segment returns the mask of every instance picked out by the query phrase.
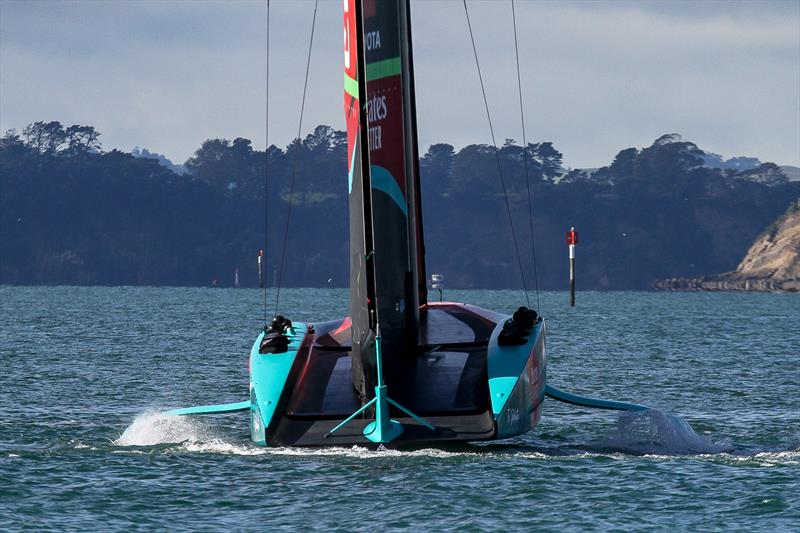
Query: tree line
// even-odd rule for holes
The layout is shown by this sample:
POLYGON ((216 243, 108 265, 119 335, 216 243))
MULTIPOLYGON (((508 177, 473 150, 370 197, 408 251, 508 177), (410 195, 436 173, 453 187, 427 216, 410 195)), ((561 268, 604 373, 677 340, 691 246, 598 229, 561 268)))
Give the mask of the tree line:
MULTIPOLYGON (((288 209, 292 205, 283 280, 285 286, 346 286, 348 279, 346 134, 323 125, 283 148, 272 145, 265 151, 254 150, 250 139, 208 139, 185 164, 181 175, 155 159, 102 148, 99 132, 91 127, 38 121, 19 132, 9 131, 0 140, 0 284, 55 284, 231 286, 237 268, 242 286, 257 286, 256 253, 265 248, 267 283, 274 281, 279 264, 288 209)), ((565 289, 567 259, 563 233, 573 225, 580 233, 578 283, 584 289, 648 289, 655 279, 713 274, 733 269, 753 239, 800 195, 800 183, 789 182, 778 167, 770 162, 746 169, 708 167, 705 151, 671 133, 643 149, 623 148, 608 165, 593 171, 563 169, 561 153, 549 142, 528 143, 524 148, 509 138, 500 148, 476 143, 459 149, 444 143, 431 145, 420 159, 427 269, 444 275, 447 286, 461 288, 520 288, 523 282, 514 249, 520 248, 526 285, 549 289, 565 289), (506 190, 499 183, 498 158, 506 190), (506 200, 512 215, 513 230, 508 218, 506 200)))

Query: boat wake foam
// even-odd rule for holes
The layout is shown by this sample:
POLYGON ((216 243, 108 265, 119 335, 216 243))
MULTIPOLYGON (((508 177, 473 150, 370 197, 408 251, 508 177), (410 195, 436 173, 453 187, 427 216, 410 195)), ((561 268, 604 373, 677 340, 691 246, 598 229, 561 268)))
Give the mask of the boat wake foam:
POLYGON ((648 411, 623 413, 619 417, 615 431, 596 442, 569 449, 555 449, 531 448, 524 444, 483 443, 459 446, 453 449, 427 448, 412 450, 376 449, 362 446, 319 448, 264 447, 247 442, 232 442, 216 433, 199 420, 189 417, 165 415, 161 413, 146 413, 138 416, 113 444, 128 447, 174 444, 178 447, 169 447, 169 453, 214 454, 240 456, 307 457, 382 460, 393 460, 407 458, 421 458, 444 460, 482 457, 495 460, 512 459, 536 460, 540 461, 580 459, 603 456, 623 459, 626 454, 669 460, 677 456, 689 456, 697 459, 733 465, 748 465, 769 467, 800 464, 800 449, 743 452, 734 450, 729 442, 714 442, 697 434, 686 421, 674 415, 653 409, 648 411))
POLYGON ((372 459, 425 457, 440 459, 474 455, 474 452, 464 451, 451 451, 433 448, 414 450, 405 450, 387 449, 377 450, 363 446, 341 447, 298 448, 286 447, 264 447, 251 444, 241 444, 231 443, 221 439, 212 439, 207 441, 191 440, 182 443, 182 447, 188 452, 197 453, 213 453, 243 456, 253 456, 260 455, 294 457, 318 457, 372 459))
MULTIPOLYGON (((409 451, 400 451, 389 449, 377 451, 363 446, 320 448, 301 448, 265 447, 247 443, 232 442, 213 431, 211 426, 194 417, 169 415, 158 412, 146 412, 136 417, 133 421, 112 444, 127 447, 178 444, 182 450, 191 453, 203 453, 245 456, 271 455, 278 456, 320 456, 362 458, 376 458, 426 456, 444 458, 466 454, 464 452, 452 452, 435 449, 428 449, 409 451)), ((175 448, 170 448, 173 454, 175 448)))
POLYGON ((167 415, 163 413, 153 412, 146 412, 136 417, 128 427, 114 443, 120 446, 150 446, 160 444, 171 444, 187 442, 201 441, 213 438, 213 432, 199 420, 182 416, 167 415))
POLYGON ((656 409, 651 409, 644 411, 620 413, 616 428, 610 435, 590 445, 591 449, 607 452, 617 452, 638 455, 694 455, 727 453, 734 450, 730 441, 714 442, 697 434, 685 420, 675 415, 656 409))
POLYGON ((425 457, 437 459, 447 459, 466 456, 504 457, 546 460, 602 455, 618 456, 622 454, 659 457, 690 456, 734 464, 742 463, 769 466, 788 464, 800 464, 800 450, 794 441, 790 449, 736 451, 730 441, 715 442, 696 433, 686 421, 675 415, 656 409, 646 411, 620 413, 616 427, 611 433, 597 441, 575 447, 553 449, 529 446, 521 443, 514 444, 484 443, 460 446, 452 449, 430 448, 400 451, 392 449, 381 450, 360 446, 324 448, 274 448, 257 446, 248 442, 232 442, 222 436, 203 421, 193 417, 176 416, 155 412, 148 412, 137 416, 113 444, 119 446, 153 446, 165 444, 176 444, 187 453, 206 453, 245 456, 306 456, 375 459, 410 457, 425 457))

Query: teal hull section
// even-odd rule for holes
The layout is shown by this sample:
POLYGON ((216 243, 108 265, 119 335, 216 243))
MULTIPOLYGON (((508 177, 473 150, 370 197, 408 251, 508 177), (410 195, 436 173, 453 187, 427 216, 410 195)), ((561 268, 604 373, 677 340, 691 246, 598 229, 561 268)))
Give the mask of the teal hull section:
POLYGON ((294 332, 287 335, 289 342, 288 351, 276 354, 271 353, 259 354, 260 345, 264 335, 263 331, 256 339, 251 349, 250 358, 250 398, 249 402, 251 439, 255 444, 267 445, 267 431, 273 419, 277 407, 298 352, 306 336, 308 329, 306 323, 295 323, 293 328, 294 332))
POLYGON ((517 346, 500 346, 497 341, 504 322, 499 323, 489 340, 487 358, 491 404, 496 423, 496 438, 507 438, 531 431, 538 421, 545 393, 546 381, 545 326, 543 320, 534 327, 525 344, 517 346))

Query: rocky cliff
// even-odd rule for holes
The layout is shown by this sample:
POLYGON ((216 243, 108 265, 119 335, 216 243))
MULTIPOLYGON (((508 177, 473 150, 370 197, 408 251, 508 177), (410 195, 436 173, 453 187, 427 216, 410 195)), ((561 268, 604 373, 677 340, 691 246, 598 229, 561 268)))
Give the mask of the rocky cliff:
POLYGON ((796 200, 782 216, 765 230, 753 243, 735 271, 724 273, 716 276, 692 278, 675 278, 660 280, 654 283, 654 288, 662 290, 730 290, 747 291, 800 291, 800 200, 796 200))

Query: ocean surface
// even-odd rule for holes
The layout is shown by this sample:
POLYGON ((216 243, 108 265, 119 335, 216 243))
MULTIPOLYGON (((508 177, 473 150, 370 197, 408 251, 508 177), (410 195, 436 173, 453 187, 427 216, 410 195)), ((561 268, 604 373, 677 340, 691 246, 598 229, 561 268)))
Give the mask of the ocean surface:
MULTIPOLYGON (((247 352, 263 321, 262 293, 258 290, 162 288, 0 287, 0 530, 131 530, 330 531, 680 530, 685 531, 800 531, 800 295, 704 293, 578 293, 578 307, 569 309, 566 293, 542 292, 541 309, 548 326, 548 382, 573 393, 644 403, 654 410, 626 414, 578 408, 547 399, 539 427, 525 436, 501 442, 404 451, 359 448, 319 449, 260 448, 250 444, 246 417, 240 413, 191 419, 159 415, 158 410, 189 405, 241 401, 247 398, 247 352)), ((283 289, 280 311, 294 320, 319 320, 346 315, 346 290, 283 289)), ((509 312, 525 301, 523 293, 512 291, 446 291, 445 298, 509 312)))

